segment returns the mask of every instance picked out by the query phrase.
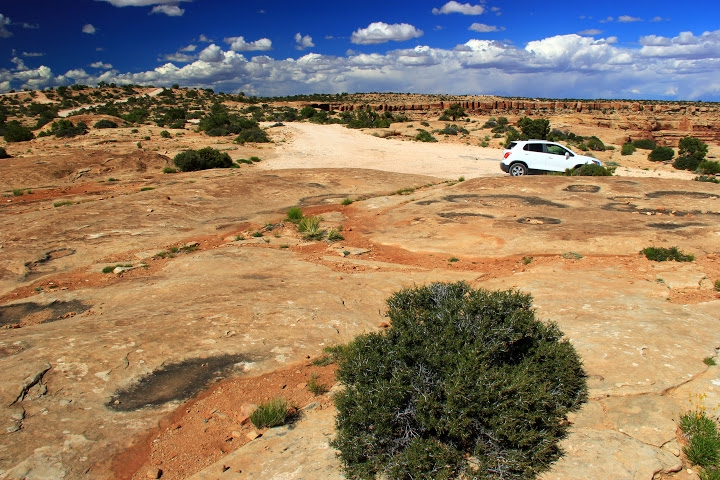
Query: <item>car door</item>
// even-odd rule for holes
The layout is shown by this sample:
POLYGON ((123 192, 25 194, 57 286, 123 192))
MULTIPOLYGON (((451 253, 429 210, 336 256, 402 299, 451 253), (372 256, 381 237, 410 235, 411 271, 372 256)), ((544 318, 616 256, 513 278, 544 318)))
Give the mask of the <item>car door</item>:
POLYGON ((523 147, 523 159, 529 169, 534 170, 546 170, 547 162, 547 154, 544 150, 544 144, 529 142, 523 147))
POLYGON ((554 144, 545 144, 546 156, 546 169, 550 171, 563 172, 568 168, 572 168, 574 166, 573 153, 560 145, 554 144))

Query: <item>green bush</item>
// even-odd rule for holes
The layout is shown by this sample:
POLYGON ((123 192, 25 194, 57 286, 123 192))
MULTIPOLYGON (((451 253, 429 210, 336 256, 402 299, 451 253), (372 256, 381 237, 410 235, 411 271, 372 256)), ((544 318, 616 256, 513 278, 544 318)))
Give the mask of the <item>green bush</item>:
POLYGON ((690 411, 683 414, 680 419, 680 427, 688 442, 684 449, 687 459, 693 464, 708 469, 712 469, 720 464, 720 435, 715 420, 709 417, 704 410, 699 409, 694 411, 690 411))
POLYGON ((437 133, 447 135, 458 135, 458 133, 469 134, 468 130, 462 127, 458 127, 458 126, 454 124, 450 125, 451 124, 446 124, 444 128, 440 130, 437 130, 437 133))
POLYGON ((290 207, 292 208, 288 209, 286 219, 291 222, 293 223, 297 223, 303 218, 303 214, 301 209, 298 207, 290 207))
POLYGON ((600 165, 598 165, 594 164, 584 164, 578 168, 568 169, 566 170, 565 175, 570 176, 612 176, 612 170, 600 165))
POLYGON ((636 146, 629 142, 628 143, 624 143, 621 150, 621 155, 624 156, 631 155, 637 150, 636 146))
POLYGON ((32 140, 34 136, 33 132, 27 127, 24 126, 17 121, 13 120, 4 124, 4 132, 3 137, 5 141, 9 143, 18 142, 22 142, 32 140))
POLYGON ((679 150, 678 155, 691 157, 697 159, 699 164, 704 158, 708 151, 708 145, 694 137, 685 137, 679 141, 679 150))
POLYGON ((206 147, 199 150, 190 149, 180 153, 175 156, 173 161, 175 165, 179 170, 184 172, 218 168, 228 168, 234 163, 226 152, 221 152, 210 147, 206 147))
POLYGON ((639 140, 634 140, 632 143, 635 147, 639 149, 650 150, 654 150, 657 146, 656 142, 654 140, 650 139, 637 139, 639 140))
POLYGON ((270 428, 276 426, 282 425, 286 420, 289 415, 289 407, 286 400, 282 398, 276 398, 270 400, 267 402, 260 405, 250 416, 250 420, 256 428, 270 428))
POLYGON ((248 129, 242 130, 238 136, 235 140, 236 143, 244 144, 245 143, 269 143, 270 140, 265 131, 258 127, 254 127, 248 129))
POLYGON ((6 151, 5 148, 1 147, 0 148, 0 159, 12 158, 11 157, 6 151))
POLYGON ((427 131, 423 129, 418 129, 418 134, 413 138, 417 141, 426 142, 437 142, 437 139, 434 137, 427 131))
POLYGON ((716 184, 720 183, 720 179, 714 176, 701 175, 692 179, 695 181, 707 182, 712 183, 716 183, 716 184))
POLYGON ((665 247, 647 247, 641 251, 648 260, 661 262, 664 261, 691 262, 695 260, 694 255, 681 252, 677 247, 663 248, 665 247))
POLYGON ((675 154, 674 150, 670 147, 658 146, 652 150, 648 156, 648 160, 653 161, 667 161, 672 160, 675 154))
POLYGON ((50 129, 49 134, 53 135, 57 138, 72 138, 76 136, 87 134, 87 125, 83 122, 78 122, 77 124, 73 124, 69 119, 62 119, 53 122, 50 129))
POLYGON ((567 435, 566 414, 579 408, 587 398, 586 381, 579 356, 555 324, 545 324, 535 318, 531 296, 514 291, 494 292, 472 289, 465 281, 452 284, 436 283, 394 293, 387 302, 392 327, 384 332, 361 335, 341 350, 337 376, 347 388, 336 396, 337 416, 337 438, 333 441, 349 478, 374 478, 378 475, 389 478, 491 478, 526 479, 546 470, 562 454, 556 443, 567 435))
POLYGON ((466 113, 459 103, 451 105, 448 109, 446 109, 440 119, 441 120, 447 120, 451 119, 455 122, 458 117, 466 117, 467 115, 466 113))
POLYGON ((604 151, 607 149, 606 148, 604 144, 598 137, 594 136, 593 136, 587 141, 587 145, 590 150, 597 151, 604 151))
POLYGON ((687 156, 677 157, 673 163, 673 168, 680 170, 686 170, 693 171, 697 170, 701 162, 697 158, 687 156))
POLYGON ((698 173, 705 175, 715 175, 720 173, 720 162, 708 160, 704 160, 698 165, 697 169, 698 173))
POLYGON ((92 126, 96 129, 114 128, 118 127, 117 123, 114 122, 110 120, 104 119, 98 121, 92 126))
POLYGON ((517 126, 521 129, 523 135, 528 139, 546 139, 550 132, 549 120, 545 119, 537 119, 533 120, 528 117, 523 117, 517 122, 517 126))
POLYGON ((171 138, 171 134, 167 130, 163 130, 160 132, 160 136, 163 138, 171 138))

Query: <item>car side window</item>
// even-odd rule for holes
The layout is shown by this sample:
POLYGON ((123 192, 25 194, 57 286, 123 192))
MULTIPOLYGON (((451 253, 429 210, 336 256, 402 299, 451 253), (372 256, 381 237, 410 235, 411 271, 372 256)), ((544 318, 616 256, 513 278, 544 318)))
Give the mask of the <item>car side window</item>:
POLYGON ((541 144, 535 144, 529 143, 525 145, 524 150, 528 151, 537 152, 543 152, 543 145, 541 144))
POLYGON ((569 152, 560 146, 556 145, 547 145, 547 149, 548 153, 556 155, 561 155, 565 156, 564 155, 569 152))

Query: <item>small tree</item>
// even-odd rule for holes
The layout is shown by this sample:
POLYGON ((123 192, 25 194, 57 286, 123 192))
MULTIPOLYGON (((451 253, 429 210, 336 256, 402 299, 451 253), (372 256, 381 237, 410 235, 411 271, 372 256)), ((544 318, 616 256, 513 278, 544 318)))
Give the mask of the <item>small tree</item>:
POLYGON ((392 327, 384 332, 361 335, 348 345, 335 349, 339 356, 338 378, 347 388, 336 396, 337 416, 337 437, 334 442, 349 478, 434 478, 528 479, 545 470, 562 454, 556 443, 567 435, 566 414, 579 408, 587 398, 586 381, 579 356, 555 324, 542 323, 535 318, 531 296, 514 291, 494 292, 472 289, 466 282, 452 284, 436 283, 394 293, 387 302, 392 327))
POLYGON ((550 131, 550 122, 546 119, 537 119, 533 120, 528 117, 524 117, 519 120, 517 124, 526 138, 531 139, 546 139, 550 131))
POLYGON ((440 119, 442 120, 449 119, 451 118, 453 122, 458 118, 466 117, 467 115, 465 111, 458 102, 457 104, 452 104, 449 108, 444 111, 442 116, 440 119))
POLYGON ((688 136, 680 140, 679 147, 678 156, 683 157, 691 157, 697 160, 698 164, 704 159, 708 151, 708 145, 697 138, 688 136))

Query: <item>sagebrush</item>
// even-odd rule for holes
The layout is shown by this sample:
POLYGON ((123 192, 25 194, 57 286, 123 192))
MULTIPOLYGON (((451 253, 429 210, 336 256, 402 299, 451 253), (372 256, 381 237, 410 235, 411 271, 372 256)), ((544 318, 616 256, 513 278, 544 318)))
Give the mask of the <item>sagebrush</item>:
POLYGON ((586 379, 579 356, 554 323, 546 324, 535 319, 531 296, 514 291, 494 292, 471 288, 466 282, 453 283, 435 283, 394 293, 387 301, 392 326, 386 332, 365 334, 340 349, 338 379, 347 387, 336 396, 337 416, 337 437, 333 442, 349 478, 436 478, 521 479, 530 478, 547 469, 562 454, 557 442, 567 435, 566 414, 579 408, 587 398, 586 379))

